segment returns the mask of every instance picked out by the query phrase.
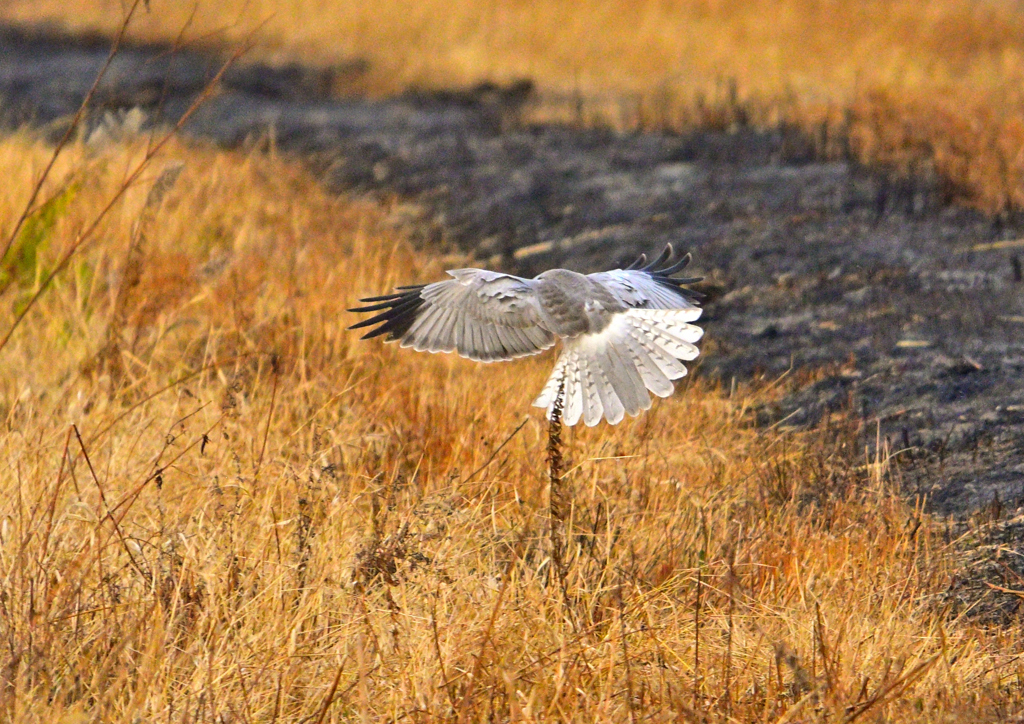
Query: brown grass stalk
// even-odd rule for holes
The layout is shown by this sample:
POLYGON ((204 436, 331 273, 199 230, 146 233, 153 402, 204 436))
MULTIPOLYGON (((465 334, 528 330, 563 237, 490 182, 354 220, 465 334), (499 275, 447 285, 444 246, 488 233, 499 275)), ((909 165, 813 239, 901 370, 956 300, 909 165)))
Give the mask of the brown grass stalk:
POLYGON ((122 335, 128 323, 129 311, 142 278, 147 233, 157 217, 160 205, 167 193, 174 185, 182 169, 180 163, 164 169, 148 193, 142 212, 135 224, 122 269, 121 279, 110 316, 103 346, 97 355, 97 363, 111 378, 110 395, 113 396, 116 386, 120 384, 123 376, 122 345, 122 335))
POLYGON ((560 383, 548 422, 547 460, 548 464, 549 502, 549 537, 553 570, 560 580, 564 582, 565 572, 563 556, 564 548, 564 530, 567 503, 563 483, 562 422, 562 412, 564 393, 564 383, 560 383))
MULTIPOLYGON (((0 252, 0 264, 5 261, 26 221, 36 209, 36 202, 58 159, 81 126, 86 112, 90 107, 96 92, 107 73, 120 48, 131 25, 132 19, 143 0, 133 0, 118 26, 107 57, 74 115, 71 119, 64 133, 54 147, 47 163, 36 179, 22 211, 16 220, 0 252)), ((1 297, 5 290, 0 290, 1 297)))
POLYGON ((0 351, 5 347, 16 329, 57 277, 92 238, 104 220, 129 189, 134 185, 169 141, 176 136, 187 121, 215 91, 224 72, 246 51, 238 50, 222 66, 204 89, 170 130, 165 133, 156 143, 148 146, 143 158, 126 176, 119 187, 113 192, 106 203, 71 243, 49 273, 41 281, 36 290, 11 323, 8 329, 0 339, 0 351))

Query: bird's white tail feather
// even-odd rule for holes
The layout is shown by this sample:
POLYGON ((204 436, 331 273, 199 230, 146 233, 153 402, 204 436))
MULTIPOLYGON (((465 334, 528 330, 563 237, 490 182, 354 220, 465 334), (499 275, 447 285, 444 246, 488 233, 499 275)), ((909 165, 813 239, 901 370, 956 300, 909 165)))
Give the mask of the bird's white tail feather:
POLYGON ((700 353, 694 343, 702 337, 703 330, 688 323, 700 317, 700 308, 676 310, 631 309, 616 315, 604 331, 566 340, 563 352, 545 386, 533 405, 546 408, 550 418, 560 385, 564 385, 562 415, 564 424, 572 426, 582 418, 587 426, 596 425, 603 416, 611 425, 620 422, 626 413, 634 416, 651 406, 649 391, 660 397, 666 397, 674 391, 673 380, 683 377, 688 372, 680 360, 692 360, 700 353))

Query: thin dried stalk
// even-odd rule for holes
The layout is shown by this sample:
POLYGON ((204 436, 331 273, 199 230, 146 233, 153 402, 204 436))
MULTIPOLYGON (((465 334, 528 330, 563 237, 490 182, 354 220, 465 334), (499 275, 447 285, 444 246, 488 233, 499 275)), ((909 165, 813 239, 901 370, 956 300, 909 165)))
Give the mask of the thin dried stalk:
POLYGON ((563 467, 562 442, 562 417, 564 401, 564 381, 559 386, 550 416, 548 432, 547 457, 549 472, 549 530, 552 561, 559 575, 563 579, 564 525, 566 510, 562 481, 563 467))
POLYGON ((122 332, 128 324, 129 309, 141 280, 147 242, 147 233, 155 220, 163 199, 176 182, 183 168, 183 164, 177 163, 167 167, 160 175, 149 192, 144 207, 132 230, 132 236, 125 259, 121 280, 105 335, 105 341, 96 359, 99 370, 106 371, 110 378, 109 397, 113 397, 123 377, 122 346, 122 332))
POLYGON ((565 528, 570 508, 570 503, 563 479, 564 460, 562 450, 562 416, 564 404, 564 381, 559 385, 549 422, 547 456, 549 471, 549 537, 551 566, 561 591, 565 612, 576 630, 576 623, 567 582, 568 569, 565 558, 565 528))
POLYGON ((37 290, 24 306, 4 335, 0 340, 0 350, 5 349, 13 334, 44 293, 50 288, 54 279, 66 269, 70 262, 93 238, 100 225, 127 191, 132 188, 160 152, 178 133, 191 116, 214 94, 225 72, 246 52, 247 48, 240 48, 225 62, 203 90, 170 130, 169 130, 148 148, 143 158, 128 175, 106 204, 87 226, 76 238, 47 276, 43 278, 37 290))
POLYGON ((57 160, 80 126, 95 94, 118 52, 134 15, 143 0, 134 0, 125 15, 105 61, 60 140, 55 147, 50 159, 37 180, 21 214, 10 233, 0 254, 0 262, 5 260, 25 223, 36 209, 36 201, 57 160))

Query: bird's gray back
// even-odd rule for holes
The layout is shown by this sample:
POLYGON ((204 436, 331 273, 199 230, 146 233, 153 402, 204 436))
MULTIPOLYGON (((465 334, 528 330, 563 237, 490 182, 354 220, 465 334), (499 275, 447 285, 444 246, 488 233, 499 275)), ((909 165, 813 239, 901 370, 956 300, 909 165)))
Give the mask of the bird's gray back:
POLYGON ((593 282, 585 275, 563 269, 555 269, 544 272, 535 278, 535 288, 541 312, 551 331, 562 337, 574 337, 582 334, 602 332, 610 322, 613 314, 625 310, 624 306, 602 285, 593 282))

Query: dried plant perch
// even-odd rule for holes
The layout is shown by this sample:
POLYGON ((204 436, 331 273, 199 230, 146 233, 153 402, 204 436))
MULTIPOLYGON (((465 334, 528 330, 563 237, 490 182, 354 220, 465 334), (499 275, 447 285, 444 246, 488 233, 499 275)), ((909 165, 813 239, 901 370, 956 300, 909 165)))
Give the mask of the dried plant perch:
POLYGON ((673 254, 669 244, 659 258, 647 266, 644 254, 628 268, 586 275, 563 269, 552 269, 530 279, 479 269, 461 269, 447 272, 455 279, 421 286, 399 287, 395 293, 360 300, 369 304, 349 311, 380 313, 354 325, 352 329, 375 326, 363 339, 388 334, 387 339, 418 351, 455 352, 466 358, 487 362, 506 360, 536 354, 563 340, 563 351, 544 389, 534 403, 552 415, 559 388, 564 385, 563 423, 571 427, 581 419, 591 427, 603 418, 616 425, 626 413, 635 416, 652 405, 648 391, 665 398, 675 390, 673 382, 688 372, 682 361, 692 360, 700 354, 695 344, 704 332, 692 324, 703 312, 696 304, 701 295, 685 287, 701 279, 672 277, 690 262, 689 253, 673 265, 663 266, 673 254))

